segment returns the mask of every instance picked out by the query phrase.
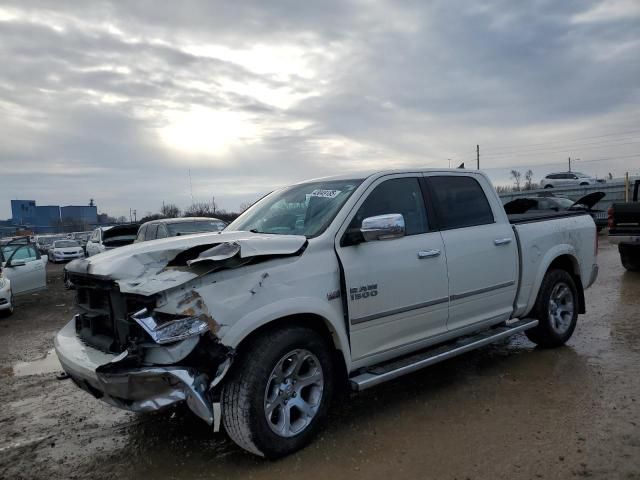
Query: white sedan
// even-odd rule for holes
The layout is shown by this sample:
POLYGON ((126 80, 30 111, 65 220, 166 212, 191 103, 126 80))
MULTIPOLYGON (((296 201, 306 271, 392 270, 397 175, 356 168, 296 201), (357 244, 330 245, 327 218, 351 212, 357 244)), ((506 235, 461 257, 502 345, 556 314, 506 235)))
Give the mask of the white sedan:
POLYGON ((0 314, 12 314, 15 306, 14 296, 38 291, 46 288, 46 280, 45 259, 41 257, 34 244, 17 241, 0 245, 0 314))
POLYGON ((80 258, 84 258, 84 250, 78 242, 74 240, 58 240, 53 242, 47 253, 48 260, 54 263, 76 259, 80 258))

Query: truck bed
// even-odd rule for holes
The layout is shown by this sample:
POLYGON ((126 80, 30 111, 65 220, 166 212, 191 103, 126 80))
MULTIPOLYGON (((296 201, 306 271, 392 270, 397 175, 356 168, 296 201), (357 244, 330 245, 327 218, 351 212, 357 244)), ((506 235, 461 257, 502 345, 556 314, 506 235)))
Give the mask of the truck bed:
POLYGON ((518 224, 536 222, 549 220, 563 218, 585 215, 589 215, 590 212, 578 210, 576 211, 562 211, 558 212, 554 211, 537 212, 517 214, 511 214, 507 215, 508 219, 511 224, 518 224))

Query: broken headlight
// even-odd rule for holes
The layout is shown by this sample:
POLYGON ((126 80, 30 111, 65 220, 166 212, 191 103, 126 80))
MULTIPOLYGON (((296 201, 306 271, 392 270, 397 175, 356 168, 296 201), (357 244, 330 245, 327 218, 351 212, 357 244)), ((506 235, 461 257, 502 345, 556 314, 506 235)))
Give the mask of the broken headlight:
MULTIPOLYGON (((134 314, 132 317, 151 337, 157 344, 164 344, 179 341, 194 336, 202 334, 209 329, 208 324, 204 321, 197 317, 187 317, 175 316, 175 318, 160 322, 145 308, 134 314)), ((167 314, 162 314, 163 317, 167 317, 167 314)))

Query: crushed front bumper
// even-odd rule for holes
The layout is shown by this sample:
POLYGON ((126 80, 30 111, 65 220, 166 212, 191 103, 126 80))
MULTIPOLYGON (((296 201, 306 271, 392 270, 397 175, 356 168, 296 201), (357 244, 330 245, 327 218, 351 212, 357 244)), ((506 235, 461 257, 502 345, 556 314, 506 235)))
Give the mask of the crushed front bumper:
POLYGON ((102 352, 86 345, 78 338, 75 328, 75 320, 71 320, 55 337, 55 351, 64 370, 79 387, 96 397, 114 406, 131 411, 142 412, 159 410, 178 402, 185 401, 192 411, 210 425, 219 425, 219 418, 214 418, 214 405, 209 393, 210 377, 193 369, 166 365, 150 365, 137 368, 119 368, 118 364, 128 356, 126 351, 119 355, 102 352))

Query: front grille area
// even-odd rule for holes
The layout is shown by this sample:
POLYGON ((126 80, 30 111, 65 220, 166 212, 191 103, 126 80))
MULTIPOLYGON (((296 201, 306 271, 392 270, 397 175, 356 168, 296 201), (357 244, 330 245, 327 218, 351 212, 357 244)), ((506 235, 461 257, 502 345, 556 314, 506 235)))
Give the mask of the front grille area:
POLYGON ((130 315, 146 307, 152 310, 154 299, 148 297, 124 295, 119 290, 117 284, 111 281, 70 274, 70 278, 76 287, 77 294, 76 301, 77 310, 76 323, 76 331, 81 339, 88 345, 105 352, 114 353, 120 353, 125 350, 129 342, 145 338, 146 334, 135 322, 130 319, 130 315))

